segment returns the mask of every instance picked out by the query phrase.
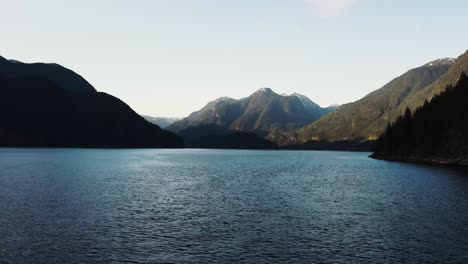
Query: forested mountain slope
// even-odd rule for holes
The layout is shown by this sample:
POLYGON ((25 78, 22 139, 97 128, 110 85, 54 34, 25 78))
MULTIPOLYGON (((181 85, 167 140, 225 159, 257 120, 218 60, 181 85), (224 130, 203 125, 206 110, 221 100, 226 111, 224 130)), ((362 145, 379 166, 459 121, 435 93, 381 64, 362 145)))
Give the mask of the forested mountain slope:
POLYGON ((393 80, 380 89, 373 92, 361 99, 355 102, 341 106, 335 111, 323 117, 319 120, 297 131, 296 133, 290 134, 287 140, 299 142, 306 142, 312 140, 340 141, 345 140, 370 140, 377 139, 380 134, 385 130, 387 123, 393 121, 404 112, 404 107, 410 107, 410 109, 415 109, 436 92, 437 88, 441 86, 438 82, 445 82, 444 79, 451 80, 459 71, 457 69, 466 67, 465 61, 467 56, 465 55, 456 61, 452 59, 441 59, 411 70, 399 77, 393 80))
POLYGON ((388 126, 387 130, 379 139, 376 146, 376 150, 372 157, 384 159, 410 161, 417 161, 437 163, 462 164, 468 165, 468 78, 466 74, 462 74, 458 82, 455 86, 449 86, 439 95, 435 97, 429 102, 427 102, 412 115, 409 109, 406 110, 405 115, 401 117, 393 124, 388 126))

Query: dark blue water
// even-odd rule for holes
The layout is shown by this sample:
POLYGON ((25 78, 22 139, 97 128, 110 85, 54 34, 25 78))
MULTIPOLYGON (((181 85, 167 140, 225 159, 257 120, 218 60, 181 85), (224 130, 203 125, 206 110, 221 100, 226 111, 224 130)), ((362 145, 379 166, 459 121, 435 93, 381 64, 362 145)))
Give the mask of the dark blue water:
POLYGON ((378 161, 367 158, 368 153, 316 152, 229 151, 217 150, 38 150, 0 149, 0 263, 468 263, 468 177, 465 172, 453 169, 378 161))

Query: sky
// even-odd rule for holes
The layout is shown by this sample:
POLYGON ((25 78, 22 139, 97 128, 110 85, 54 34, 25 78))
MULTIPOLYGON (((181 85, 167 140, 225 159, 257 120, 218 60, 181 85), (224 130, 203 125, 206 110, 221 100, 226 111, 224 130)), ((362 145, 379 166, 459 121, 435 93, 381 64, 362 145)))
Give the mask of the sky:
POLYGON ((357 100, 410 69, 439 58, 457 57, 468 49, 468 15, 468 0, 212 0, 29 0, 0 0, 2 14, 0 18, 0 56, 25 62, 55 62, 73 70, 88 80, 96 89, 119 97, 139 113, 154 116, 183 117, 201 108, 208 102, 223 96, 238 98, 246 97, 262 87, 269 87, 279 94, 296 92, 306 95, 319 105, 343 104, 357 100))

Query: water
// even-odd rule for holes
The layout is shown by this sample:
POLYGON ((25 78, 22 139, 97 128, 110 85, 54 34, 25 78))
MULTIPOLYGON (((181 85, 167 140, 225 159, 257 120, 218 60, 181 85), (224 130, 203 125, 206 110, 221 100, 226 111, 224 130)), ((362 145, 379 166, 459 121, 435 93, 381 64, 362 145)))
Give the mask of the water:
POLYGON ((72 150, 0 149, 0 263, 360 263, 468 263, 468 179, 466 171, 436 167, 378 161, 367 158, 368 153, 194 150, 72 150))

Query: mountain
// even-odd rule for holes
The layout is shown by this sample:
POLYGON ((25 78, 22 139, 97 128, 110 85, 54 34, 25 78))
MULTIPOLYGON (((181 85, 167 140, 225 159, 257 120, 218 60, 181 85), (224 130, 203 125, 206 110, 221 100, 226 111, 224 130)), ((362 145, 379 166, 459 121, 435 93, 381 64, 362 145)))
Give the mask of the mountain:
POLYGON ((122 148, 183 147, 183 142, 181 138, 146 121, 132 110, 128 105, 113 96, 97 91, 86 81, 80 76, 61 66, 53 64, 26 64, 1 58, 0 66, 0 146, 17 147, 89 147, 122 148))
POLYGON ((361 99, 355 102, 341 106, 335 111, 325 116, 319 120, 297 131, 293 134, 289 134, 285 141, 299 143, 314 140, 320 141, 324 140, 329 141, 344 141, 348 140, 353 141, 359 140, 360 141, 375 140, 384 132, 388 122, 393 122, 404 112, 407 107, 413 110, 422 105, 425 100, 429 100, 435 95, 443 91, 446 84, 451 83, 459 77, 462 69, 467 69, 468 52, 457 59, 440 59, 411 70, 361 99))
POLYGON ((49 80, 57 86, 69 92, 83 94, 96 92, 95 88, 81 76, 74 72, 60 65, 52 63, 47 64, 45 63, 36 63, 28 64, 13 60, 8 60, 0 56, 0 72, 4 78, 20 78, 34 76, 49 80))
POLYGON ((317 120, 331 111, 333 109, 326 108, 322 108, 305 96, 297 94, 287 95, 280 95, 274 92, 269 88, 262 88, 248 97, 237 100, 230 98, 224 97, 208 103, 205 107, 200 110, 193 113, 189 116, 169 126, 167 129, 174 132, 179 132, 190 127, 197 127, 203 125, 216 125, 233 131, 252 132, 265 137, 274 138, 275 134, 299 128, 317 120))
POLYGON ((180 120, 180 118, 175 118, 159 117, 155 117, 142 115, 143 118, 149 122, 153 124, 157 125, 163 129, 167 127, 173 123, 180 120))
POLYGON ((444 164, 461 164, 468 165, 468 77, 464 72, 459 79, 455 86, 448 85, 441 94, 433 98, 430 102, 426 102, 421 108, 417 109, 413 115, 409 109, 393 124, 389 125, 385 133, 381 136, 377 142, 376 150, 372 157, 392 160, 426 162, 444 164))
POLYGON ((209 125, 202 125, 194 127, 189 127, 179 132, 179 134, 184 140, 186 147, 193 148, 202 148, 225 149, 277 149, 278 147, 276 143, 260 137, 255 134, 230 130, 220 126, 211 124, 209 125))

